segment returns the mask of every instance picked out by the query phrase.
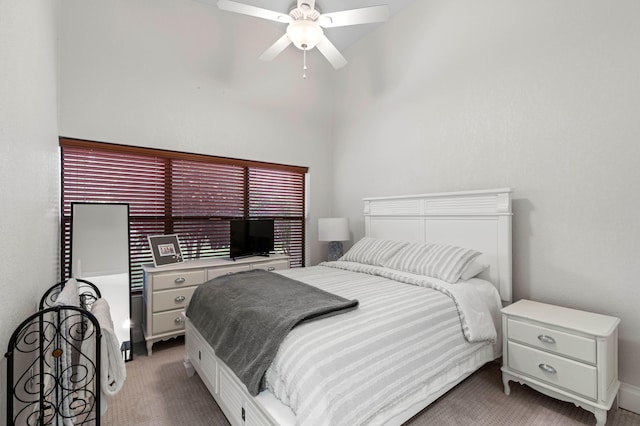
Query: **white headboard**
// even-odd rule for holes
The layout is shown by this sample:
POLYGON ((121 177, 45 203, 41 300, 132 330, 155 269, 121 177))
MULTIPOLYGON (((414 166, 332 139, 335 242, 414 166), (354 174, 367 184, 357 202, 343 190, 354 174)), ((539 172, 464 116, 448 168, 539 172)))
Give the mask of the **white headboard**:
POLYGON ((498 288, 502 301, 511 302, 512 298, 512 233, 511 188, 500 189, 399 196, 364 198, 365 236, 411 242, 429 242, 454 245, 473 249, 483 253, 477 260, 490 267, 479 276, 492 282, 498 288))

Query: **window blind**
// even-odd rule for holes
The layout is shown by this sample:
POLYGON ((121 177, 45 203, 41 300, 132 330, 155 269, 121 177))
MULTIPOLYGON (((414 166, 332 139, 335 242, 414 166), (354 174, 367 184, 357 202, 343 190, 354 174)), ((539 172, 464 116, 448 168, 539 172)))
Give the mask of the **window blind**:
POLYGON ((276 250, 290 255, 292 264, 302 265, 304 257, 303 249, 304 245, 304 174, 294 173, 251 166, 248 170, 248 196, 247 200, 249 217, 259 217, 274 218, 274 243, 276 250))
POLYGON ((65 280, 69 270, 71 202, 121 202, 130 204, 130 250, 132 291, 142 287, 142 264, 154 263, 147 240, 148 235, 178 234, 184 259, 229 256, 229 220, 236 218, 272 218, 275 222, 275 251, 291 255, 291 267, 304 267, 304 178, 308 168, 152 149, 60 138, 62 170, 62 269, 65 280))

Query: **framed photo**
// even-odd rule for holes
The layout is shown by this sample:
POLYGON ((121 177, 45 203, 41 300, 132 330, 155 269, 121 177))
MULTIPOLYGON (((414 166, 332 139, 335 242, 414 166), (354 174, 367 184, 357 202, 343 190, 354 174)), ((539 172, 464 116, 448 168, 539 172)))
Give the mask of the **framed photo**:
POLYGON ((181 250, 179 243, 178 236, 174 234, 170 235, 163 235, 147 236, 153 257, 155 266, 159 266, 178 263, 183 261, 181 250))

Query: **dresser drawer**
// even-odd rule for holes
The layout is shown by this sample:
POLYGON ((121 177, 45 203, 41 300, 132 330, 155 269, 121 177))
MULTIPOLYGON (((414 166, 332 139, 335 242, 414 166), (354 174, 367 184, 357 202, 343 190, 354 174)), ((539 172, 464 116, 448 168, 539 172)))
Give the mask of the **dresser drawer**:
POLYGON ((289 261, 285 259, 286 260, 278 260, 261 263, 254 264, 252 269, 261 269, 269 271, 278 270, 289 269, 289 261))
POLYGON ((158 313, 153 313, 153 324, 152 331, 154 335, 184 329, 184 320, 183 315, 184 309, 179 309, 177 310, 169 311, 158 313))
POLYGON ((508 367, 553 385, 581 395, 592 400, 597 400, 597 368, 583 363, 558 356, 510 341, 508 345, 508 367))
POLYGON ((153 277, 153 291, 175 288, 192 286, 202 284, 205 280, 205 270, 195 270, 193 271, 184 271, 170 272, 159 274, 155 274, 153 277))
POLYGON ((523 343, 561 355, 594 364, 596 363, 596 342, 594 338, 589 338, 567 333, 530 323, 520 321, 510 318, 507 323, 509 339, 523 343))
POLYGON ((247 271, 251 270, 251 264, 238 264, 236 265, 207 269, 207 281, 217 277, 234 273, 238 272, 247 271))
POLYGON ((193 286, 191 287, 181 288, 169 290, 158 291, 153 293, 153 312, 155 313, 179 308, 183 308, 187 305, 197 286, 193 286))

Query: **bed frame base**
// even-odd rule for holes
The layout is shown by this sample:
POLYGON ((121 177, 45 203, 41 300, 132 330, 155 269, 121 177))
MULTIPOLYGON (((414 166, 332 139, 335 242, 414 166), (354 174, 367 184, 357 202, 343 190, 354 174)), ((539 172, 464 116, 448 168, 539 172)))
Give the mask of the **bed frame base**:
MULTIPOLYGON (((189 377, 197 373, 200 377, 232 426, 295 426, 295 416, 289 407, 285 406, 268 391, 264 391, 255 397, 250 395, 246 387, 228 367, 216 356, 214 351, 189 320, 185 316, 186 346, 186 353, 184 361, 185 368, 189 377)), ((428 388, 422 390, 421 394, 384 423, 389 426, 400 426, 413 417, 464 380, 484 364, 494 359, 492 346, 487 346, 485 351, 479 353, 474 359, 470 361, 463 375, 456 377, 441 377, 445 384, 435 392, 430 393, 428 388)))

